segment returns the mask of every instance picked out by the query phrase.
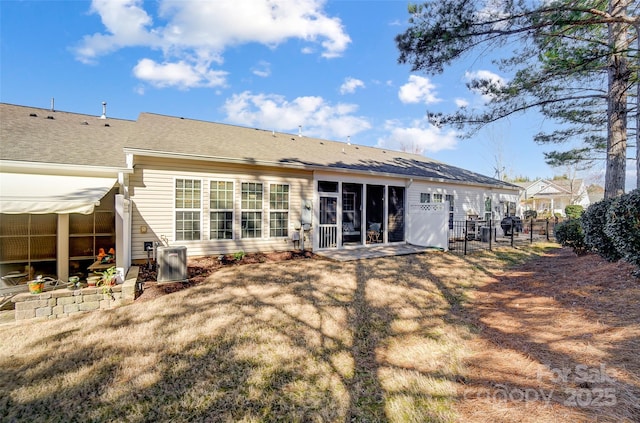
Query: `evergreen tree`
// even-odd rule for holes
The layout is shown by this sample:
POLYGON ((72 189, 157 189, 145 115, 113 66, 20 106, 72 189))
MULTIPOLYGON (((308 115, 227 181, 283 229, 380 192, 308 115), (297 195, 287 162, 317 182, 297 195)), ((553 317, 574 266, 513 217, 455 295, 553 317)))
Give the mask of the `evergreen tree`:
POLYGON ((632 47, 640 21, 638 17, 638 3, 631 0, 556 0, 537 3, 513 0, 480 2, 461 0, 438 0, 410 6, 410 27, 396 38, 400 63, 410 63, 414 72, 441 73, 446 65, 479 48, 486 50, 502 49, 515 41, 516 49, 506 58, 497 63, 501 70, 514 73, 509 82, 501 84, 489 79, 477 78, 468 84, 469 88, 491 97, 484 111, 479 113, 463 108, 449 115, 428 113, 432 123, 438 125, 452 125, 473 131, 485 125, 518 112, 535 109, 563 124, 561 130, 536 135, 536 142, 557 143, 577 138, 583 141, 584 147, 562 152, 555 151, 547 154, 547 160, 554 165, 583 162, 594 159, 594 153, 604 152, 606 162, 605 197, 614 197, 624 193, 628 131, 627 120, 632 107, 629 94, 633 85, 638 83, 638 50, 632 47))

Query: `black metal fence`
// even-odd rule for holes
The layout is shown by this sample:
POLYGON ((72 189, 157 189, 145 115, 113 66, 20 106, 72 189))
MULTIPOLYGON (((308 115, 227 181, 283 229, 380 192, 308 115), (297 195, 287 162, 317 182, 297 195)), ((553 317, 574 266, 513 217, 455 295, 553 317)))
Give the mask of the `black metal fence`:
POLYGON ((538 241, 555 241, 555 225, 559 222, 555 219, 529 219, 525 220, 515 219, 503 219, 502 221, 488 220, 475 220, 453 221, 449 231, 449 250, 453 253, 466 255, 471 252, 479 250, 491 250, 495 247, 504 246, 510 246, 515 247, 519 244, 530 243, 538 241))

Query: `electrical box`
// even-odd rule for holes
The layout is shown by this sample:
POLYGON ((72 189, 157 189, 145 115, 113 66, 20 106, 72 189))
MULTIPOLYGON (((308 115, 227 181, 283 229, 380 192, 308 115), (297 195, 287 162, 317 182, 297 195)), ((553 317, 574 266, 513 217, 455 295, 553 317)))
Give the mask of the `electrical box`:
POLYGON ((305 230, 309 229, 312 223, 312 214, 313 216, 312 201, 310 200, 303 200, 302 202, 301 221, 302 225, 305 230))
POLYGON ((187 261, 187 248, 184 246, 177 246, 173 247, 161 246, 157 248, 157 263, 158 267, 157 280, 158 283, 165 282, 185 282, 188 280, 187 261))

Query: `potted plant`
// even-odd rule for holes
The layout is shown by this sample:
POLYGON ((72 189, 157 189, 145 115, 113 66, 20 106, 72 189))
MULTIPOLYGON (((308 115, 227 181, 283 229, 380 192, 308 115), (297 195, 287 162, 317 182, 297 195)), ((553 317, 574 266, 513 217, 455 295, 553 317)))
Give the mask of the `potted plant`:
POLYGON ((43 280, 41 275, 38 275, 35 280, 32 280, 28 282, 29 292, 32 294, 37 294, 41 293, 44 289, 45 281, 43 280))
POLYGON ((116 268, 115 266, 111 266, 111 267, 102 272, 98 272, 101 276, 97 283, 98 286, 104 286, 102 287, 108 286, 106 287, 111 286, 115 284, 115 280, 117 273, 116 268))
POLYGON ((112 300, 113 298, 111 287, 113 285, 115 285, 116 281, 117 271, 115 266, 112 266, 106 270, 102 272, 97 272, 101 274, 101 277, 98 282, 97 285, 102 287, 102 291, 104 295, 108 295, 112 300))

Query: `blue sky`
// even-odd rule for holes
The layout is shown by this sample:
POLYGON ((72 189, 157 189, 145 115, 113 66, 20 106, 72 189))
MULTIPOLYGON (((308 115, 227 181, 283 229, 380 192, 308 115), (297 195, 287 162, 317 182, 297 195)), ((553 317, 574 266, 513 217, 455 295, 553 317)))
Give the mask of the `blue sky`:
MULTIPOLYGON (((549 177, 566 171, 551 168, 544 163, 543 151, 550 149, 536 145, 531 139, 536 133, 550 128, 551 123, 532 112, 493 124, 470 139, 459 139, 454 130, 431 127, 425 118, 426 110, 451 112, 461 105, 480 108, 485 100, 464 86, 469 76, 481 71, 498 79, 509 77, 501 74, 485 54, 472 55, 446 69, 443 75, 432 76, 410 72, 409 65, 398 65, 394 37, 407 28, 407 1, 358 1, 278 0, 274 8, 261 1, 199 1, 165 0, 146 2, 131 0, 61 1, 0 1, 0 102, 47 108, 54 97, 56 110, 99 115, 106 100, 108 116, 135 120, 141 111, 295 133, 301 128, 302 134, 364 145, 418 151, 432 158, 493 177, 498 161, 510 176, 549 177)), ((600 168, 581 176, 597 184, 600 168)))

